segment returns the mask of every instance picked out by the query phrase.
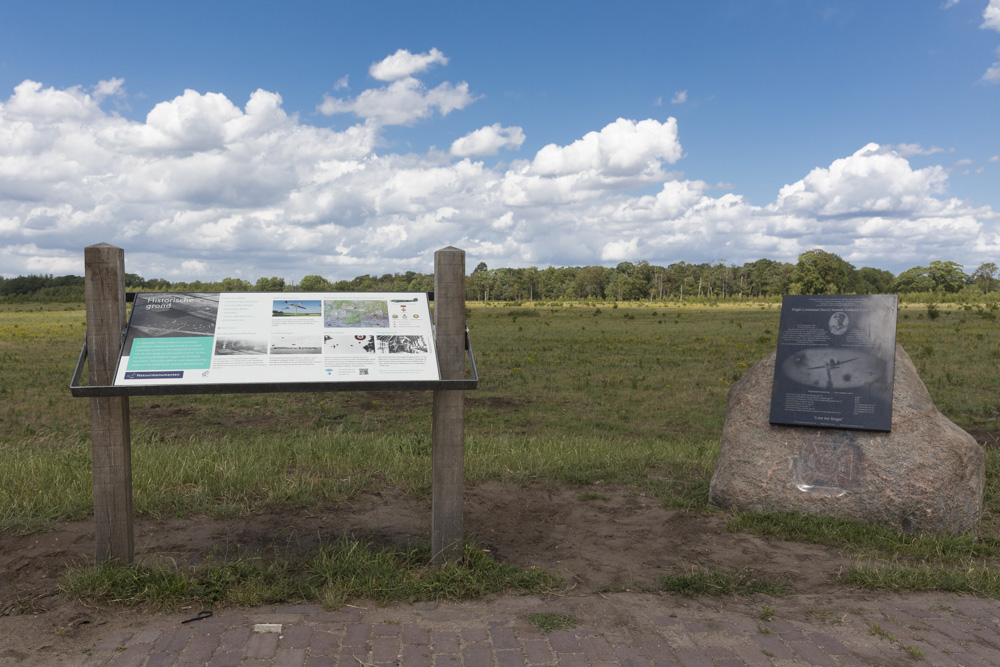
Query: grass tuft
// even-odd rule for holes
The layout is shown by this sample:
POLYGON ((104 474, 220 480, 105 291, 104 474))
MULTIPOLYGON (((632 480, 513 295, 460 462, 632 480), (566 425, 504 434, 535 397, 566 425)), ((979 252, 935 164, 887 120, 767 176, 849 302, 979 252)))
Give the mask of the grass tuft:
POLYGON ((944 567, 926 563, 915 565, 895 563, 864 565, 854 565, 846 569, 838 576, 838 580, 844 583, 872 590, 905 591, 941 591, 973 594, 985 598, 1000 599, 1000 571, 984 562, 968 562, 958 566, 944 567))
POLYGON ((787 594, 789 590, 786 586, 768 579, 757 577, 752 571, 745 569, 734 572, 715 570, 696 569, 689 574, 679 575, 665 575, 660 578, 658 587, 659 591, 678 593, 691 597, 706 595, 720 596, 733 595, 745 597, 760 594, 779 596, 787 594))
POLYGON ((143 563, 123 564, 113 561, 99 565, 71 569, 62 579, 62 588, 68 595, 89 601, 130 605, 149 605, 156 608, 176 608, 186 603, 196 602, 203 605, 246 606, 299 601, 320 601, 329 608, 338 608, 353 599, 370 599, 379 604, 402 601, 470 599, 500 592, 542 593, 554 590, 562 580, 537 568, 523 569, 499 563, 477 546, 468 543, 461 557, 440 567, 429 566, 429 548, 376 548, 370 543, 345 537, 305 558, 266 559, 256 556, 242 556, 230 561, 180 569, 173 563, 143 563))
POLYGON ((825 517, 785 513, 758 514, 737 512, 727 521, 727 529, 734 532, 749 532, 762 537, 821 544, 845 549, 858 556, 904 557, 924 561, 933 560, 942 563, 954 563, 966 561, 970 558, 997 557, 1000 553, 1000 542, 994 537, 976 538, 969 536, 933 535, 909 535, 872 524, 825 517))
POLYGON ((551 612, 540 612, 526 615, 524 618, 530 623, 546 634, 556 631, 563 631, 573 629, 579 625, 577 619, 570 614, 551 612))

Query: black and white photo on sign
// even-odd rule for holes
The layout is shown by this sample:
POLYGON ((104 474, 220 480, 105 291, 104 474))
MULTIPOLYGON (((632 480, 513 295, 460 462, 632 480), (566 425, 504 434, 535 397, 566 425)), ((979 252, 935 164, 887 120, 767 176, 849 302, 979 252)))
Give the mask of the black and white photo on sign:
POLYGON ((319 354, 322 352, 321 337, 315 334, 275 334, 271 336, 270 347, 270 352, 272 355, 283 354, 319 354))
POLYGON ((219 299, 217 293, 144 293, 138 295, 134 303, 129 328, 129 336, 134 338, 213 336, 215 329, 218 312, 219 299))
POLYGON ((384 354, 425 354, 429 352, 429 347, 424 336, 418 335, 377 335, 378 352, 384 354))
POLYGON ((261 336, 247 335, 243 336, 237 335, 220 335, 215 337, 215 346, 214 353, 218 356, 241 355, 266 355, 268 352, 268 342, 267 338, 261 336))
POLYGON ((326 333, 323 337, 323 353, 329 355, 366 355, 375 353, 375 339, 374 335, 361 334, 357 335, 345 333, 326 333))

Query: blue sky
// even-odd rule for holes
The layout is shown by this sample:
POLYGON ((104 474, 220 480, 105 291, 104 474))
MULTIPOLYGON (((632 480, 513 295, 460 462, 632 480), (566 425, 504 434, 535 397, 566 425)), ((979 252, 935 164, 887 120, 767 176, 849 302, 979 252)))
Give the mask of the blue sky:
POLYGON ((130 272, 173 279, 321 275, 332 279, 431 267, 433 251, 450 244, 466 249, 470 267, 613 264, 626 260, 742 263, 763 257, 794 262, 800 252, 819 246, 856 264, 899 271, 937 259, 958 261, 969 271, 1000 257, 1000 0, 629 2, 600 6, 570 2, 437 3, 7 2, 0 6, 0 274, 82 273, 82 247, 100 241, 122 246, 130 272))

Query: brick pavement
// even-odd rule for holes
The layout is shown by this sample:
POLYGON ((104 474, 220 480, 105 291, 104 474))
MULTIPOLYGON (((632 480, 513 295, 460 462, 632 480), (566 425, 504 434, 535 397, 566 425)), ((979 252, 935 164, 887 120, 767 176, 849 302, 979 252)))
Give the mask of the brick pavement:
POLYGON ((109 634, 77 657, 56 664, 125 667, 192 665, 255 667, 402 665, 416 667, 521 667, 530 665, 700 667, 815 665, 1000 665, 1000 602, 945 594, 886 596, 846 592, 843 596, 771 598, 752 600, 689 599, 676 596, 633 593, 552 597, 513 597, 463 603, 424 603, 326 611, 318 606, 293 606, 221 611, 207 619, 181 625, 184 616, 157 617, 148 627, 109 634), (567 613, 581 622, 574 629, 543 633, 526 619, 529 614, 543 612, 567 613))

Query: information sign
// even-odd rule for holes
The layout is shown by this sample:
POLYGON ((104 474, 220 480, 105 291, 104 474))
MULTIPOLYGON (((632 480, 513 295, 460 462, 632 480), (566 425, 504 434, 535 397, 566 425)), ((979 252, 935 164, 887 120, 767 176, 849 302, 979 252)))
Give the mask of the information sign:
POLYGON ((137 293, 115 376, 115 386, 248 383, 440 380, 440 374, 435 349, 427 294, 410 292, 336 293, 291 292, 259 293, 188 292, 184 293, 137 293))
POLYGON ((896 295, 796 296, 784 296, 781 313, 770 415, 771 423, 886 431, 891 428, 897 304, 896 295))

